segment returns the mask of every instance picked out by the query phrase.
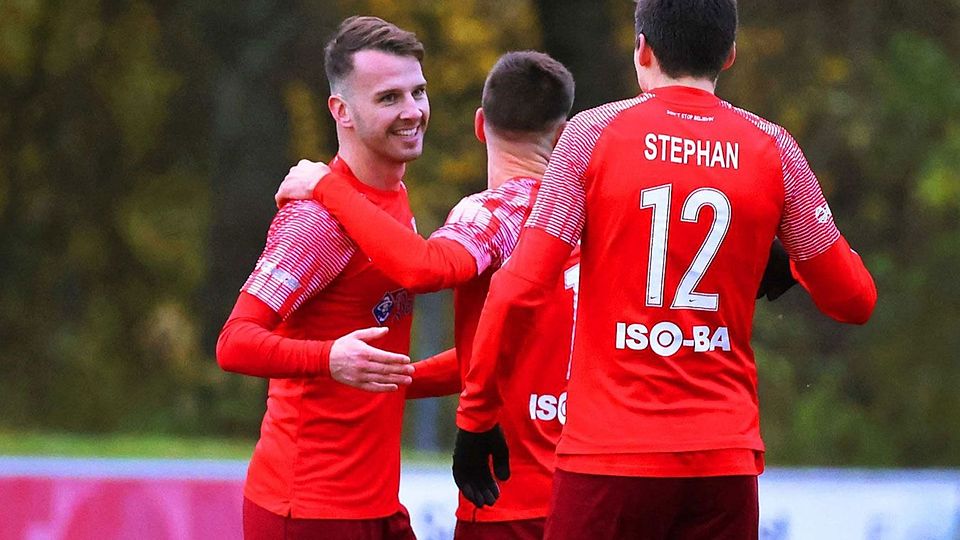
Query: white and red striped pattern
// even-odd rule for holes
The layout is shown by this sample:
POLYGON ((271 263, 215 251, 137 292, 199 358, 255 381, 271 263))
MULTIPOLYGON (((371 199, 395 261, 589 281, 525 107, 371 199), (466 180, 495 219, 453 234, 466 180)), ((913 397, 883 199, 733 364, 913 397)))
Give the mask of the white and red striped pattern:
POLYGON ((294 201, 283 206, 275 216, 268 232, 266 245, 253 272, 241 289, 263 301, 285 319, 304 302, 332 282, 347 265, 357 248, 330 213, 315 201, 294 201))
POLYGON ((785 204, 778 235, 790 257, 799 261, 811 259, 821 254, 831 247, 841 235, 830 213, 822 190, 801 149, 787 130, 752 113, 723 102, 725 106, 749 121, 766 134, 774 139, 780 154, 783 175, 785 204))
POLYGON ((653 94, 645 94, 636 98, 610 103, 577 114, 565 128, 551 156, 538 197, 526 226, 538 228, 574 247, 580 238, 585 218, 585 190, 584 177, 596 143, 607 126, 622 112, 651 98, 653 94))
POLYGON ((515 248, 524 221, 529 212, 533 193, 539 181, 533 178, 512 178, 494 190, 490 189, 464 198, 451 210, 445 225, 432 234, 430 238, 443 238, 455 241, 463 246, 476 259, 478 276, 490 267, 499 268, 515 248))

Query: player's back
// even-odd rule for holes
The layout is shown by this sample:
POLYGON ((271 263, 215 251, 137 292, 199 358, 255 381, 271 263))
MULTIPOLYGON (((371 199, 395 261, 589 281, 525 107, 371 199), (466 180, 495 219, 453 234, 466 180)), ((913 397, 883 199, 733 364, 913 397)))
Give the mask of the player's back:
POLYGON ((775 126, 766 125, 708 93, 691 88, 673 87, 586 112, 573 122, 574 129, 594 130, 584 180, 586 214, 582 239, 581 287, 576 344, 569 394, 568 420, 559 450, 560 454, 681 452, 730 448, 763 449, 759 434, 755 368, 750 342, 754 301, 771 242, 781 226, 785 205, 783 145, 778 142, 775 126))

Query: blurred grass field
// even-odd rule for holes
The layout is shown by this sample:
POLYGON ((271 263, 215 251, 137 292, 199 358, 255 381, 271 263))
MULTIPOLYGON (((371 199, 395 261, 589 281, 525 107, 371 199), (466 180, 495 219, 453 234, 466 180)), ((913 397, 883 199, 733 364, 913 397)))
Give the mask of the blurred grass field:
MULTIPOLYGON (((126 458, 157 459, 200 459, 249 460, 256 442, 252 439, 240 439, 185 437, 166 435, 108 434, 102 435, 38 432, 21 432, 0 430, 0 455, 14 456, 126 458)), ((418 465, 438 465, 448 463, 449 457, 446 453, 413 451, 404 450, 403 463, 418 465)))

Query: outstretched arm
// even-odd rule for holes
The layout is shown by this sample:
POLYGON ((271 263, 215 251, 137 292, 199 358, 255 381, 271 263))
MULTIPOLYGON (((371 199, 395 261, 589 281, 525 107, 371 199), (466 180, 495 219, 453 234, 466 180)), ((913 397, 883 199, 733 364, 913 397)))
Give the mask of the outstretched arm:
POLYGON ((388 328, 372 328, 355 331, 335 340, 299 340, 281 336, 273 332, 281 318, 267 305, 252 295, 242 292, 218 339, 217 350, 218 365, 226 371, 267 378, 329 377, 344 384, 372 392, 396 391, 401 385, 409 385, 414 369, 407 356, 377 349, 366 343, 384 335, 388 328))
POLYGON ((415 399, 459 394, 462 388, 456 349, 452 348, 431 357, 415 363, 416 372, 406 394, 407 399, 415 399))

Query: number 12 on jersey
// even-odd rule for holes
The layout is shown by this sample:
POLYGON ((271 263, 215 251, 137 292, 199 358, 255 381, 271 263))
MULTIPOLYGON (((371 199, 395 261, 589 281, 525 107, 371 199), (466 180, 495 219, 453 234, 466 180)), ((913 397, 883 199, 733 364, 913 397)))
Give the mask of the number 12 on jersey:
MULTIPOLYGON (((712 262, 729 228, 731 213, 731 205, 725 194, 715 188, 701 188, 691 192, 682 205, 680 218, 681 222, 696 223, 704 206, 710 206, 713 210, 713 221, 701 247, 681 279, 670 309, 692 309, 710 311, 718 311, 719 295, 714 293, 701 293, 694 290, 712 262)), ((646 306, 663 307, 663 302, 668 240, 670 231, 670 210, 673 185, 666 184, 640 191, 640 208, 652 210, 648 274, 646 288, 646 306)))

